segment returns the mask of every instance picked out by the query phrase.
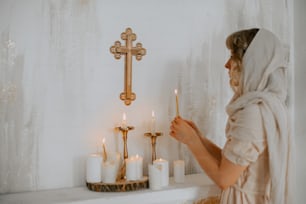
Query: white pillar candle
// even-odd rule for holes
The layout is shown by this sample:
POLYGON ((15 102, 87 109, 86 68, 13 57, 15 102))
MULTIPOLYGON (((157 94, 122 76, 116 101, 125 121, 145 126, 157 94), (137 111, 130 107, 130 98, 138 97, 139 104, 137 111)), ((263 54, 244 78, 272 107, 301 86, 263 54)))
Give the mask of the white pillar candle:
POLYGON ((121 156, 119 152, 108 152, 107 155, 108 153, 108 157, 107 161, 110 162, 114 162, 116 166, 116 167, 119 171, 119 167, 120 168, 122 163, 121 158, 121 156))
POLYGON ((102 181, 105 183, 115 183, 116 181, 117 174, 118 170, 116 163, 113 161, 107 161, 102 163, 102 181))
POLYGON ((169 184, 169 162, 166 160, 159 158, 161 159, 154 160, 153 163, 155 165, 160 165, 161 167, 161 185, 164 186, 168 186, 169 184))
POLYGON ((101 172, 102 156, 98 154, 92 154, 87 158, 86 165, 86 181, 89 183, 94 183, 101 182, 101 172))
POLYGON ((184 160, 177 160, 173 162, 174 170, 174 181, 177 183, 184 183, 185 173, 185 164, 184 160))
POLYGON ((130 157, 130 158, 125 159, 126 165, 126 179, 129 180, 138 180, 137 169, 137 163, 135 158, 134 157, 130 157))
POLYGON ((148 167, 149 181, 149 185, 150 189, 154 190, 158 190, 162 188, 162 165, 158 164, 149 164, 148 167))
POLYGON ((135 156, 133 156, 125 160, 126 162, 126 179, 129 180, 140 180, 143 176, 143 158, 141 156, 137 155, 135 156))
POLYGON ((136 168, 137 180, 138 180, 142 179, 143 175, 143 158, 141 156, 137 155, 136 156, 135 158, 136 162, 136 168))
POLYGON ((107 161, 103 162, 102 163, 102 181, 105 183, 114 183, 116 182, 116 178, 121 164, 121 160, 120 153, 116 152, 108 152, 108 154, 107 161))

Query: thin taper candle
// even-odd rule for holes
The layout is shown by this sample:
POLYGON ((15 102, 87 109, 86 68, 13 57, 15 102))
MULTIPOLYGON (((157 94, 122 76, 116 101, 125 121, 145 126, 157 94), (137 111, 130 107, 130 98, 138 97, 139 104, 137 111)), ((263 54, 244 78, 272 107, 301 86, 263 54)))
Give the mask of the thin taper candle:
POLYGON ((154 135, 155 135, 155 125, 156 127, 155 120, 155 113, 152 109, 152 113, 151 126, 151 134, 154 135))
POLYGON ((105 144, 105 139, 104 137, 102 141, 103 155, 103 161, 106 162, 107 160, 107 154, 105 144))
POLYGON ((177 89, 175 89, 174 93, 175 91, 176 101, 176 116, 179 116, 179 106, 178 93, 177 89))
POLYGON ((128 128, 127 127, 127 123, 126 114, 124 111, 122 119, 122 126, 120 126, 124 129, 128 128))

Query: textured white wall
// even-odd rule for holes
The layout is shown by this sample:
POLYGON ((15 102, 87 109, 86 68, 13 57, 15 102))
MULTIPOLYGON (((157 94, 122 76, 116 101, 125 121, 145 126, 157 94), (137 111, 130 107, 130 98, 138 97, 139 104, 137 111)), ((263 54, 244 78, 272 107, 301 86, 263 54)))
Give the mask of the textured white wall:
POLYGON ((162 157, 171 161, 178 158, 181 151, 188 165, 187 173, 200 171, 190 154, 183 148, 179 150, 177 143, 168 136, 169 124, 175 113, 174 89, 178 88, 180 92, 181 112, 182 116, 193 119, 209 137, 222 146, 224 139, 224 125, 226 118, 224 108, 232 93, 228 87, 228 77, 223 65, 229 55, 223 43, 228 34, 238 29, 252 27, 265 27, 276 33, 290 47, 290 34, 287 1, 274 0, 270 1, 229 1, 171 0, 162 2, 135 0, 119 0, 113 1, 101 0, 75 1, 39 0, 17 1, 1 0, 0 5, 0 60, 1 66, 0 89, 0 124, 1 128, 0 143, 0 192, 12 192, 28 190, 57 188, 84 185, 85 161, 86 155, 97 150, 97 144, 101 144, 102 137, 106 137, 107 148, 122 151, 121 137, 113 128, 120 123, 124 110, 127 114, 128 123, 136 127, 128 136, 129 155, 139 154, 145 157, 145 165, 150 159, 150 142, 142 134, 149 130, 152 109, 156 112, 157 129, 165 134, 157 142, 158 157, 162 157), (109 48, 116 40, 120 40, 120 33, 130 26, 138 36, 136 42, 141 42, 147 50, 147 55, 140 61, 133 61, 133 90, 138 98, 128 107, 118 98, 123 89, 123 58, 119 62, 109 53, 109 48))
POLYGON ((296 139, 297 169, 297 204, 305 203, 306 197, 305 191, 306 183, 306 161, 305 157, 306 153, 305 145, 306 143, 306 125, 305 127, 306 110, 305 106, 306 102, 305 82, 306 74, 306 57, 306 43, 305 39, 306 33, 306 26, 305 22, 306 16, 305 9, 306 11, 306 1, 302 0, 297 0, 299 1, 294 1, 294 45, 295 73, 295 93, 294 91, 295 97, 295 118, 294 116, 295 121, 294 126, 296 139))

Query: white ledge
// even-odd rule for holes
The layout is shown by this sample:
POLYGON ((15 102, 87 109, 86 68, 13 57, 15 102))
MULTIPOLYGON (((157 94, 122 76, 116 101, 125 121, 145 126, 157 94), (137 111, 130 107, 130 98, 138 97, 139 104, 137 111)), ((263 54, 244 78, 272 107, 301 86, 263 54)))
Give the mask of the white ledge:
POLYGON ((168 187, 155 191, 147 189, 129 192, 96 192, 88 190, 86 186, 82 187, 50 190, 20 193, 4 194, 0 196, 0 203, 11 204, 60 204, 101 204, 105 203, 109 204, 136 203, 158 204, 187 203, 192 203, 197 199, 220 194, 220 189, 204 174, 194 174, 190 175, 186 175, 184 184, 178 184, 174 183, 173 178, 170 178, 170 183, 168 187))

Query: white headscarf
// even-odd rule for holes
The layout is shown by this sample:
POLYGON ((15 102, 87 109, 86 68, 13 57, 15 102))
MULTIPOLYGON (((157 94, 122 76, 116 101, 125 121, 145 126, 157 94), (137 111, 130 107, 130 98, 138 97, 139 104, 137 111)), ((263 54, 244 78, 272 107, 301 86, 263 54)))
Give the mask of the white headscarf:
POLYGON ((230 117, 232 115, 241 108, 247 107, 247 105, 261 103, 260 108, 263 118, 265 131, 267 139, 269 158, 270 175, 272 184, 270 193, 271 203, 276 204, 289 204, 293 203, 293 196, 295 181, 295 169, 293 148, 294 142, 293 138, 290 132, 290 122, 285 102, 287 95, 287 61, 285 53, 281 43, 275 35, 269 31, 264 29, 260 29, 249 46, 243 58, 243 65, 240 84, 238 91, 227 106, 227 112, 230 117))

